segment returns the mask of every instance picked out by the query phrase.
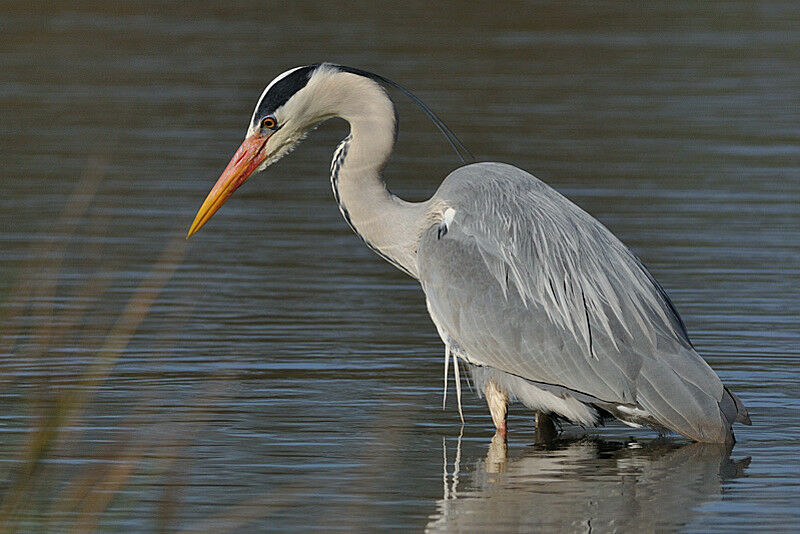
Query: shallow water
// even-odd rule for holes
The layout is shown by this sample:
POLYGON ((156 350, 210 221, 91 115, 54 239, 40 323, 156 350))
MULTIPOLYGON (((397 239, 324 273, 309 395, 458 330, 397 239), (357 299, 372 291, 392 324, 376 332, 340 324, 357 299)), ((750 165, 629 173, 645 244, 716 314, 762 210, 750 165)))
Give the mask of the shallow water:
MULTIPOLYGON (((325 2, 266 9, 260 2, 204 3, 166 10, 158 3, 117 6, 76 1, 38 11, 25 2, 6 2, 0 17, 0 170, 0 314, 3 326, 0 400, 0 490, 6 503, 26 462, 25 437, 42 424, 39 409, 60 392, 95 390, 34 475, 38 496, 3 519, 25 528, 70 526, 98 505, 100 529, 241 528, 285 530, 524 530, 795 531, 800 528, 800 105, 800 7, 790 2, 716 3, 511 5, 501 14, 497 8, 415 2, 392 8, 341 2, 334 14, 325 2), (417 284, 372 254, 348 229, 330 195, 327 172, 333 147, 347 131, 339 121, 323 125, 295 152, 245 186, 187 246, 181 240, 197 209, 242 137, 262 86, 288 67, 328 59, 378 72, 410 87, 442 116, 479 158, 514 163, 551 184, 606 224, 643 259, 673 298, 699 351, 751 410, 753 427, 737 427, 737 444, 731 453, 616 425, 589 431, 567 426, 565 439, 552 449, 534 448, 530 412, 512 406, 508 449, 492 441, 493 426, 482 401, 467 391, 463 435, 453 403, 441 412, 441 347, 417 284), (79 484, 121 466, 132 466, 119 483, 79 484), (108 500, 75 497, 68 490, 89 485, 108 500), (174 266, 160 291, 140 283, 174 266), (146 310, 142 323, 116 321, 146 310)), ((393 190, 412 200, 428 197, 457 161, 424 115, 398 96, 400 143, 386 173, 393 190)))

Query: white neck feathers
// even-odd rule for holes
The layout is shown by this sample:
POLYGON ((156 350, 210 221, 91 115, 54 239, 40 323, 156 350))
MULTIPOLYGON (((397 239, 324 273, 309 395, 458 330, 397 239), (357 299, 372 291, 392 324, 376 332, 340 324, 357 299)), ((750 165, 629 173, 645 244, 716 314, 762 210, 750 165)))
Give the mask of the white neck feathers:
POLYGON ((425 203, 408 203, 390 193, 382 179, 381 172, 389 158, 394 144, 396 120, 394 106, 381 86, 368 78, 330 68, 314 74, 308 84, 313 96, 311 101, 322 102, 323 109, 314 111, 325 117, 341 117, 350 123, 351 132, 336 151, 331 168, 331 180, 335 196, 345 219, 367 244, 382 256, 412 276, 417 277, 416 248, 425 218, 425 203))

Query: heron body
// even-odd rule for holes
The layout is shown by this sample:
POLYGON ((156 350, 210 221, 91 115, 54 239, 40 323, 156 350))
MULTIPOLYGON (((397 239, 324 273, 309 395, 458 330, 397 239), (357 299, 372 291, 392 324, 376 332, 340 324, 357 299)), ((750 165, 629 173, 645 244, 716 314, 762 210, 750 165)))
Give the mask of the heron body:
MULTIPOLYGON (((396 111, 381 82, 397 85, 369 72, 328 64, 294 68, 277 77, 262 93, 244 141, 199 211, 188 235, 195 233, 247 177, 286 155, 311 128, 328 119, 339 116, 350 124, 350 133, 336 149, 331 167, 331 186, 345 220, 370 248, 421 283, 430 315, 457 370, 459 363, 468 367, 478 391, 486 396, 495 425, 504 433, 508 399, 517 399, 540 414, 551 414, 588 427, 611 415, 630 425, 672 430, 699 442, 733 442, 732 423, 750 421, 746 410, 692 346, 682 322, 667 295, 635 255, 603 225, 552 188, 525 171, 507 164, 488 162, 465 165, 450 173, 430 200, 417 203, 407 202, 388 192, 381 173, 393 149, 396 133, 396 111)), ((424 108, 448 137, 452 135, 430 111, 424 108)))

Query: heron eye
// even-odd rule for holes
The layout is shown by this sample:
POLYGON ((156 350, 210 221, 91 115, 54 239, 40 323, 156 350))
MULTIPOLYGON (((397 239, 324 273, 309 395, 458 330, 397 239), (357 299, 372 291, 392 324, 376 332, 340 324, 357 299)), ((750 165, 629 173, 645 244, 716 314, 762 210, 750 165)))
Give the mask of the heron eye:
POLYGON ((274 129, 277 125, 277 121, 274 116, 269 116, 262 119, 261 126, 263 128, 274 129))

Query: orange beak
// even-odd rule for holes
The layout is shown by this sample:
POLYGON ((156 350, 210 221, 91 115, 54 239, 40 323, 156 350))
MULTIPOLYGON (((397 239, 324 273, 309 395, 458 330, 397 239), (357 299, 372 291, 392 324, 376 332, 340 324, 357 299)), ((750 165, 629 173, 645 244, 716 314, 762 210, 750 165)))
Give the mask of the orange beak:
POLYGON ((238 187, 242 185, 267 157, 265 146, 270 135, 262 136, 255 134, 246 138, 237 151, 208 195, 198 212, 187 234, 187 239, 197 232, 214 214, 219 209, 238 187))

